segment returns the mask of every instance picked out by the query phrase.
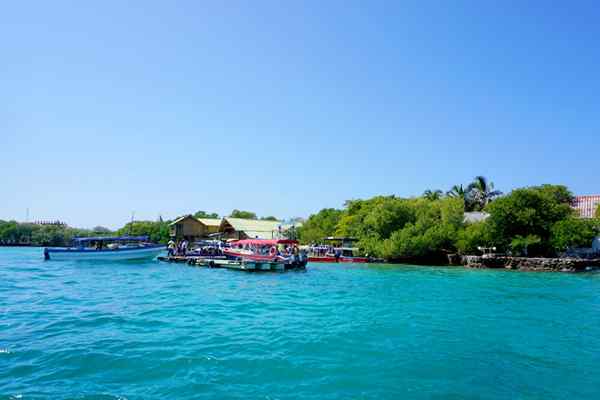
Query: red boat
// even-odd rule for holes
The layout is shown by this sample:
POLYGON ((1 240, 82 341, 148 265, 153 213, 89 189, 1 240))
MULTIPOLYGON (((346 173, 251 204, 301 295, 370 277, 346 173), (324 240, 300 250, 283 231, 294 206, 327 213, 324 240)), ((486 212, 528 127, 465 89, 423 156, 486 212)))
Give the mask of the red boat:
POLYGON ((344 238, 329 237, 322 240, 326 242, 332 243, 327 245, 311 246, 308 247, 308 261, 311 262, 338 263, 367 263, 372 260, 368 257, 357 256, 359 248, 353 247, 353 243, 358 239, 342 237, 344 238))
POLYGON ((243 240, 238 240, 231 243, 231 247, 223 249, 223 254, 231 259, 241 259, 254 261, 271 262, 280 262, 284 264, 286 269, 295 268, 304 268, 307 262, 307 258, 301 254, 293 254, 293 248, 298 246, 298 242, 294 240, 284 239, 247 239, 243 240))
POLYGON ((343 256, 338 258, 330 256, 309 256, 308 259, 309 262, 313 262, 336 263, 368 263, 372 261, 367 257, 345 257, 343 256))

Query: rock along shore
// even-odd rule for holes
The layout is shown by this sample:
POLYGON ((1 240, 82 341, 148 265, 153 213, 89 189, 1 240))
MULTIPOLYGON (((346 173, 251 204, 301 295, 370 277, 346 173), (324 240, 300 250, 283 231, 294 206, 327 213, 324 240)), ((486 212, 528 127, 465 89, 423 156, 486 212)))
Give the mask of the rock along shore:
POLYGON ((468 255, 464 256, 453 254, 448 256, 450 265, 462 265, 468 268, 490 268, 529 271, 552 272, 582 272, 600 268, 600 259, 559 258, 534 258, 522 257, 500 256, 476 256, 468 255))

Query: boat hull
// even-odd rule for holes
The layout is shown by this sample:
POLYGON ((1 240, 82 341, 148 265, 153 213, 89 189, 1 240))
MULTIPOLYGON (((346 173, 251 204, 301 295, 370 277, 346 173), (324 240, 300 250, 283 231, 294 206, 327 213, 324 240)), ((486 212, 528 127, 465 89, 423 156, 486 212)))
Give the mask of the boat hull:
POLYGON ((58 248, 47 248, 43 251, 48 260, 90 260, 113 261, 132 260, 151 259, 157 257, 161 252, 165 250, 165 247, 161 245, 151 246, 135 248, 125 248, 100 250, 88 249, 58 248))

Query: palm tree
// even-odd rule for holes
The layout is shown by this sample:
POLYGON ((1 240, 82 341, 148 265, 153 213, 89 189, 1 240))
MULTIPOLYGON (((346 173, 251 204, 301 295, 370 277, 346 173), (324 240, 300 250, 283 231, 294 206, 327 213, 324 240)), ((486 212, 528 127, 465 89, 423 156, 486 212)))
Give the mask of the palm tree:
POLYGON ((502 191, 494 190, 494 184, 490 182, 483 176, 476 176, 471 184, 468 185, 467 190, 467 196, 471 202, 475 205, 477 205, 479 209, 482 209, 490 202, 496 197, 502 195, 502 191))
POLYGON ((446 192, 447 197, 460 198, 465 198, 466 192, 464 189, 462 184, 460 185, 454 185, 450 190, 446 192))
POLYGON ((433 191, 428 189, 423 193, 423 197, 427 199, 428 200, 435 201, 433 200, 438 200, 442 197, 443 193, 441 190, 435 190, 433 191))

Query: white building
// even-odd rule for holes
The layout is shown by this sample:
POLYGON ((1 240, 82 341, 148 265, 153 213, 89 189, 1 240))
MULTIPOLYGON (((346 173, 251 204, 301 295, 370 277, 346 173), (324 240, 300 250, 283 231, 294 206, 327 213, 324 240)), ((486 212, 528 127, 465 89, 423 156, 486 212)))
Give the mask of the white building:
POLYGON ((575 196, 573 204, 573 207, 578 213, 581 218, 593 218, 596 210, 600 204, 600 195, 586 195, 582 196, 575 196))

